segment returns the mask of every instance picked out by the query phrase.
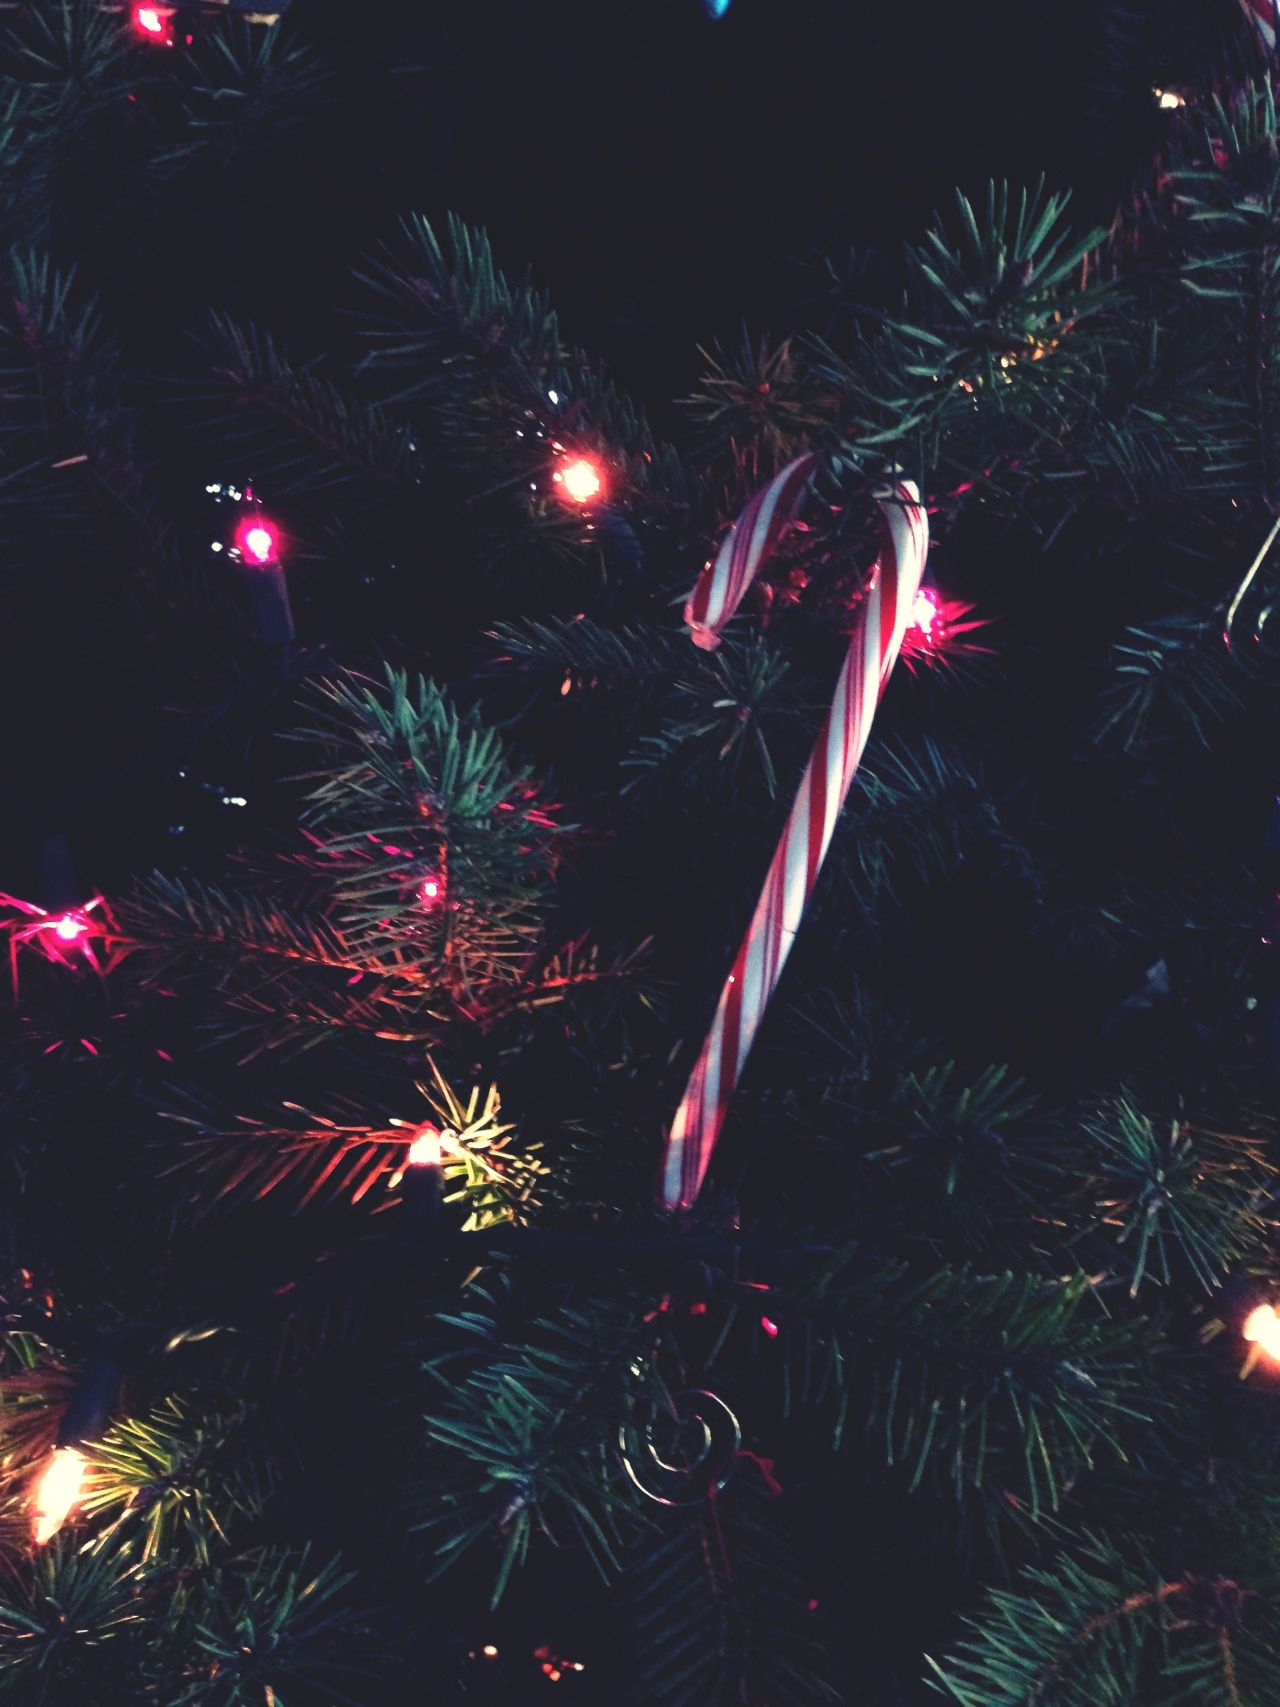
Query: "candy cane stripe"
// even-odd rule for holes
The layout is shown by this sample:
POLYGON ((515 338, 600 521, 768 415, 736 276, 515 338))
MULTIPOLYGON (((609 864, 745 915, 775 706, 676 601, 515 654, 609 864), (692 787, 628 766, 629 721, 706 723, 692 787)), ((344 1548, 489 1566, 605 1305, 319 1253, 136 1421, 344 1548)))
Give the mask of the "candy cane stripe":
POLYGON ((706 565, 686 605, 684 615, 695 643, 707 650, 719 645, 719 628, 731 617, 764 558, 771 553, 788 524, 811 476, 815 460, 811 454, 798 458, 750 501, 720 547, 715 559, 706 565))
MULTIPOLYGON (((901 646, 924 568, 928 541, 927 519, 914 483, 900 482, 891 496, 883 499, 884 541, 870 576, 834 695, 771 862, 751 920, 668 1134, 661 1193, 667 1209, 688 1207, 697 1197, 731 1098, 801 922, 870 732, 878 702, 901 646)), ((717 646, 724 626, 788 526, 814 472, 817 458, 810 454, 795 460, 750 501, 697 582, 684 610, 694 643, 708 650, 717 646)))
POLYGON ((1267 51, 1274 51, 1280 29, 1280 0, 1241 0, 1241 4, 1255 27, 1267 51))

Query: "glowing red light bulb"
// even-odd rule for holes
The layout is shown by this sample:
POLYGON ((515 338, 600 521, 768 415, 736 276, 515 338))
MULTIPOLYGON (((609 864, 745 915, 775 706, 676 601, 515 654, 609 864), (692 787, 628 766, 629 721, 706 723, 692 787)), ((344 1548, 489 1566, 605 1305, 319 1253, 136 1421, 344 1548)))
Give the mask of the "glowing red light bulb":
POLYGON ((236 542, 245 561, 258 566, 266 566, 278 562, 279 533, 275 526, 260 516, 251 516, 242 521, 236 530, 236 542))
POLYGON ((56 921, 53 928, 56 935, 62 942, 73 942, 79 939, 89 928, 86 920, 68 912, 56 921))
POLYGON ((155 39, 162 39, 166 34, 167 13, 156 6, 139 5, 134 7, 133 20, 135 29, 139 34, 155 39))
POLYGON ((552 477, 559 484, 566 499, 574 504, 585 505, 602 494, 604 487, 603 467, 597 460, 583 456, 567 459, 552 477))
POLYGON ((917 593, 913 606, 912 619, 915 628, 926 638, 931 636, 939 613, 936 599, 927 589, 920 589, 917 593))
POLYGON ((441 885, 438 879, 429 876, 422 882, 419 892, 423 904, 428 906, 438 900, 441 894, 441 885))

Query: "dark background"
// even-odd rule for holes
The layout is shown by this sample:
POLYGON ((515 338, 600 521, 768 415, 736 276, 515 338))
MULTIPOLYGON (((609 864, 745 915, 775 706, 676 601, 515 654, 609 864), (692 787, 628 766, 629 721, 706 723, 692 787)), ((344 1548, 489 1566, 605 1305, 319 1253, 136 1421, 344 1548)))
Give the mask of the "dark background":
POLYGON ((490 227, 499 255, 516 271, 527 262, 560 309, 568 334, 608 359, 659 416, 696 373, 695 342, 734 334, 742 321, 791 331, 808 263, 914 232, 956 184, 973 190, 995 174, 1074 187, 1082 219, 1109 216, 1133 173, 1158 144, 1163 122, 1149 93, 1153 76, 1192 79, 1235 12, 1234 0, 1092 0, 1067 8, 1017 1, 734 0, 724 18, 711 20, 700 0, 409 0, 355 7, 342 0, 295 0, 289 26, 317 44, 336 78, 327 126, 309 125, 301 152, 264 155, 246 184, 241 226, 192 231, 176 209, 168 255, 153 228, 141 277, 138 251, 103 233, 120 309, 149 338, 182 325, 184 307, 212 300, 299 332, 339 295, 348 266, 405 211, 454 212, 490 227))
MULTIPOLYGON (((994 175, 1070 188, 1081 225, 1105 224, 1159 146, 1164 124, 1151 84, 1195 82, 1226 34, 1244 37, 1235 0, 1092 0, 1068 9, 1011 0, 962 5, 949 0, 735 0, 719 20, 698 0, 398 0, 355 7, 344 0, 295 0, 284 29, 313 47, 327 78, 327 98, 301 113, 296 129, 266 129, 259 148, 157 184, 151 162, 183 129, 169 106, 167 53, 135 43, 137 96, 99 133, 65 151, 48 199, 52 256, 99 298, 145 411, 140 454, 155 465, 188 561, 208 522, 184 507, 210 477, 244 478, 249 469, 215 470, 178 392, 200 363, 193 337, 214 307, 273 331, 296 356, 357 357, 343 309, 353 301, 352 269, 412 210, 439 222, 449 210, 489 228, 500 264, 548 289, 567 338, 603 358, 663 436, 682 437, 680 407, 702 366, 697 346, 824 328, 838 310, 841 278, 892 290, 893 256, 958 185, 976 192, 994 175)), ((167 825, 194 817, 193 802, 156 796, 161 767, 137 758, 155 740, 156 708, 176 701, 163 676, 188 649, 225 653, 223 640, 204 631, 150 635, 35 576, 9 605, 12 634, 0 709, 28 730, 5 754, 0 788, 27 826, 0 843, 0 887, 33 894, 32 846, 47 829, 69 831, 83 884, 110 892, 140 869, 172 863, 167 825)), ((326 606, 319 573, 294 590, 304 640, 326 646, 347 629, 351 613, 326 606)), ((447 492, 418 544, 441 560, 450 553, 447 492)), ((228 728, 223 782, 245 793, 237 740, 228 728)), ((437 576, 431 593, 442 630, 448 619, 437 576)), ((362 611, 355 620, 383 632, 394 623, 362 611)), ((48 516, 48 547, 61 550, 58 517, 48 516)), ((451 677, 450 658, 426 662, 451 677)))

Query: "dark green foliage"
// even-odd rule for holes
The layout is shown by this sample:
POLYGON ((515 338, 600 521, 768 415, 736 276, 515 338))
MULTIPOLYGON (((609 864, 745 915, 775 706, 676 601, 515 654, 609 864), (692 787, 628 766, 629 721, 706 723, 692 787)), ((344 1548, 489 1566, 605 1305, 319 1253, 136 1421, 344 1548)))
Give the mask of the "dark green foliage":
POLYGON ((256 480, 279 497, 304 496, 322 486, 326 508, 359 503, 367 481, 377 489, 411 481, 416 464, 409 434, 390 423, 377 405, 326 380, 311 364, 296 367, 269 332, 239 325, 224 315, 214 314, 201 345, 201 366, 209 376, 204 388, 191 390, 190 403, 200 416, 211 448, 226 444, 238 460, 250 456, 256 480))
POLYGON ((498 1554, 493 1600, 497 1602, 539 1531, 560 1544, 574 1537, 603 1573, 617 1568, 616 1484, 621 1489, 614 1457, 618 1418, 632 1388, 645 1379, 647 1330, 641 1320, 619 1310, 565 1308, 539 1324, 525 1343, 507 1350, 497 1342, 495 1307, 484 1300, 463 1315, 442 1319, 463 1337, 460 1345, 426 1366, 438 1389, 426 1415, 426 1434, 437 1450, 423 1468, 437 1468, 421 1495, 427 1510, 421 1519, 442 1570, 482 1541, 498 1554))
POLYGON ((213 1552, 226 1543, 225 1523, 235 1524, 259 1516, 270 1486, 261 1453, 237 1438, 237 1418, 213 1408, 200 1415, 191 1404, 169 1397, 148 1418, 124 1417, 88 1448, 84 1509, 112 1520, 103 1535, 107 1543, 119 1531, 141 1530, 139 1557, 144 1565, 169 1559, 178 1551, 189 1551, 199 1566, 208 1566, 213 1552))
POLYGON ((1233 1272, 1263 1259, 1274 1223, 1271 1207, 1275 1169, 1263 1136, 1198 1130, 1179 1116, 1155 1120, 1122 1099, 1085 1122, 1084 1133, 1092 1145, 1099 1171, 1087 1183, 1098 1225, 1112 1234, 1119 1249, 1107 1262, 1112 1271, 1125 1275, 1135 1296, 1146 1282, 1167 1285, 1181 1277, 1208 1290, 1218 1287, 1233 1272))
POLYGON ((939 1684, 948 1698, 969 1707, 1125 1707, 1139 1699, 1156 1707, 1190 1707, 1191 1703, 1228 1707, 1266 1700, 1271 1690, 1280 1634, 1267 1591, 1223 1577, 1164 1578, 1143 1559, 1128 1560, 1099 1539, 1089 1537, 1074 1555, 1057 1555, 1052 1569, 1027 1571, 1021 1591, 994 1592, 950 1665, 938 1668, 939 1684))
POLYGON ((19 1702, 66 1707, 77 1701, 109 1701, 111 1689, 128 1690, 140 1646, 144 1616, 141 1594, 146 1582, 146 1568, 122 1546, 83 1550, 69 1537, 40 1552, 0 1596, 0 1694, 19 1702))
POLYGON ((482 1001, 486 990, 519 976, 536 931, 538 909, 545 896, 560 836, 526 771, 514 768, 496 731, 450 707, 434 684, 388 672, 389 693, 343 682, 323 690, 321 723, 303 737, 319 764, 302 817, 325 833, 321 849, 343 935, 370 963, 402 975, 437 965, 458 1002, 482 1001), (424 876, 439 883, 438 905, 424 907, 419 890, 424 876), (375 841, 368 827, 381 826, 375 841))
POLYGON ((1245 704, 1240 688, 1241 664, 1223 647, 1220 623, 1179 613, 1128 629, 1114 649, 1114 679, 1104 699, 1106 714, 1099 728, 1099 739, 1118 734, 1129 753, 1141 752, 1154 742, 1175 740, 1183 730, 1189 730, 1203 747, 1210 747, 1212 730, 1245 704))
POLYGON ((10 64, 2 86, 5 116, 3 189, 0 201, 10 231, 22 231, 31 242, 46 242, 59 204, 70 188, 69 179, 84 158, 86 146, 121 139, 120 107, 129 73, 119 22, 101 8, 57 0, 48 6, 21 8, 16 27, 9 36, 10 64))
POLYGON ((1118 1452, 1124 1427, 1149 1420, 1140 1397, 1148 1325, 1140 1319, 1108 1323, 1083 1278, 1065 1284, 1009 1274, 988 1277, 970 1270, 942 1270, 921 1283, 903 1272, 861 1283, 854 1254, 819 1277, 809 1305, 826 1327, 821 1383, 836 1398, 836 1441, 843 1437, 855 1401, 860 1422, 886 1465, 901 1470, 914 1490, 928 1474, 963 1500, 986 1486, 1009 1506, 1037 1516, 1058 1506, 1066 1489, 1098 1452, 1118 1452))
POLYGON ((275 1549, 254 1554, 202 1579, 182 1614, 177 1633, 185 1646, 189 1682, 175 1700, 175 1707, 209 1703, 222 1707, 245 1707, 264 1699, 286 1700, 295 1690, 320 1692, 337 1707, 352 1707, 369 1699, 384 1668, 377 1632, 343 1598, 354 1577, 335 1561, 312 1565, 305 1550, 299 1553, 275 1549))
POLYGON ((638 1656, 637 1693, 641 1699, 729 1706, 745 1699, 775 1702, 781 1707, 794 1707, 837 1699, 823 1677, 823 1653, 814 1635, 795 1553, 774 1511, 757 1495, 746 1490, 690 1511, 664 1512, 658 1520, 656 1538, 647 1538, 629 1561, 629 1578, 634 1585, 627 1607, 638 1656))
MULTIPOLYGON (((1280 1399, 1264 1364, 1240 1381, 1242 1318, 1275 1285, 1275 1105, 1258 950, 1263 821, 1276 777, 1274 563, 1259 554, 1276 500, 1278 126, 1271 87, 1227 76, 1169 121, 1165 159, 1110 218, 1051 184, 972 186, 886 255, 811 256, 799 316, 704 341, 702 378, 672 418, 623 315, 601 328, 644 406, 575 345, 533 272, 509 270, 510 234, 449 215, 428 163, 378 160, 426 208, 331 241, 314 293, 256 289, 259 249, 324 217, 345 69, 301 0, 279 26, 215 19, 175 51, 143 49, 90 0, 23 8, 7 42, 0 112, 0 479, 9 725, 37 732, 0 804, 31 847, 61 829, 99 854, 104 975, 21 948, 18 1004, 0 1016, 7 1105, 0 1155, 0 1697, 55 1707, 364 1707, 423 1698, 520 1701, 552 1680, 533 1660, 565 1633, 564 1697, 663 1707, 918 1707, 931 1686, 963 1707, 1261 1707, 1275 1695, 1280 1399), (697 1208, 677 1223, 651 1206, 661 1139, 824 710, 875 546, 875 496, 895 466, 926 492, 941 625, 896 672, 697 1208), (694 576, 759 483, 806 450, 822 464, 801 516, 713 654, 690 647, 679 614, 694 576), (280 526, 300 642, 285 654, 254 634, 249 574, 209 547, 212 485, 246 483, 280 526), (68 1430, 88 1461, 84 1498, 47 1547, 30 1541, 34 1480, 68 1430), (566 502, 558 466, 584 453, 601 461, 602 498, 566 502), (706 1391, 735 1422, 724 1462, 689 1418, 706 1391), (689 1493, 687 1505, 653 1499, 645 1464, 689 1493), (68 664, 51 671, 36 639, 67 634, 68 664), (439 1132, 438 1170, 410 1149, 439 1132)), ((1085 102, 1149 83, 1152 21, 1122 2, 1098 8, 1085 102)), ((445 128, 463 98, 422 58, 445 128)), ((377 38, 403 84, 420 44, 377 38)), ((592 143, 566 120, 553 167, 592 143)))
POLYGON ((185 68, 180 137, 155 161, 158 173, 188 178, 192 172, 216 174, 232 189, 237 175, 254 170, 266 153, 297 152, 303 147, 317 107, 329 98, 330 73, 313 48, 282 31, 257 29, 237 19, 211 36, 185 68))

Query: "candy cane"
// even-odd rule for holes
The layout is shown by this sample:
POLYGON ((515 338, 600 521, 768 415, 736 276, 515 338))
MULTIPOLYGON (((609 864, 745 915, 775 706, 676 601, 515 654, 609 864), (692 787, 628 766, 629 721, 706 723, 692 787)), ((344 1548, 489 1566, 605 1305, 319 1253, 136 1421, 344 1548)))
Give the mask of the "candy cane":
MULTIPOLYGON (((885 524, 885 539, 870 576, 835 694, 769 869, 763 889, 667 1139, 661 1197, 667 1210, 690 1206, 698 1194, 730 1101, 763 1015, 789 953, 870 731, 876 708, 908 627, 925 565, 929 529, 917 486, 901 479, 879 500, 885 524)), ((798 457, 748 503, 712 562, 706 566, 684 610, 694 643, 707 650, 718 646, 720 632, 792 518, 817 466, 816 455, 798 457)))
POLYGON ((1241 5, 1255 27, 1266 50, 1270 52, 1275 50, 1280 28, 1280 0, 1241 0, 1241 5))

